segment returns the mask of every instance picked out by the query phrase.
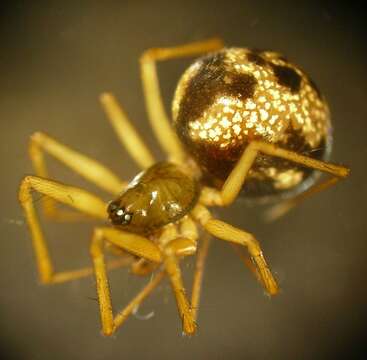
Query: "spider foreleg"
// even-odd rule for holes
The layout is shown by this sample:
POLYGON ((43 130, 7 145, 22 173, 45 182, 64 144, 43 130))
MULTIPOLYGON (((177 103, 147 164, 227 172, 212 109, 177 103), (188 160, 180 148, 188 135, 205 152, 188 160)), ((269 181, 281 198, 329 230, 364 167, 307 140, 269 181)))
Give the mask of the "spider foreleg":
MULTIPOLYGON (((95 160, 88 157, 62 144, 46 134, 39 132, 35 132, 31 137, 29 145, 29 152, 31 160, 37 176, 44 178, 49 178, 49 175, 44 157, 44 152, 48 153, 68 167, 89 181, 95 184, 108 192, 115 194, 120 192, 127 184, 122 181, 110 170, 95 160)), ((55 206, 55 201, 50 197, 46 197, 41 200, 43 208, 44 214, 50 218, 61 221, 78 221, 86 218, 82 213, 67 211, 62 211, 55 206)))
POLYGON ((161 252, 157 246, 153 242, 142 236, 137 234, 123 231, 122 230, 110 227, 99 227, 96 231, 98 234, 98 236, 103 238, 114 245, 121 248, 129 253, 145 259, 159 264, 162 260, 161 252))
MULTIPOLYGON (((56 273, 54 269, 46 241, 42 231, 34 205, 34 201, 32 195, 32 189, 52 199, 63 203, 93 218, 102 219, 106 219, 106 204, 96 196, 78 188, 69 186, 53 181, 33 176, 27 176, 21 183, 19 191, 19 198, 21 206, 23 207, 26 219, 31 232, 33 248, 35 253, 38 269, 40 279, 42 283, 57 283, 72 280, 92 274, 92 268, 86 268, 74 271, 60 272, 56 273)), ((119 264, 115 263, 112 267, 116 267, 119 264)))

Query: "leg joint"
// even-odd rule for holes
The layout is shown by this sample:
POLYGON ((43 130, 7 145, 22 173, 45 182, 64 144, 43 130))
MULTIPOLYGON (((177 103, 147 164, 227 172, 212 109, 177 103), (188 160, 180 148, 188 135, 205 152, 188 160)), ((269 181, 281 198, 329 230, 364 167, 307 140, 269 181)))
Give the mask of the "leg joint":
POLYGON ((31 143, 36 143, 40 145, 43 142, 47 135, 44 133, 40 131, 35 131, 30 137, 30 138, 31 143))
POLYGON ((96 257, 101 255, 102 254, 103 234, 103 230, 98 228, 96 228, 95 230, 94 228, 91 244, 90 249, 90 253, 92 257, 96 257))

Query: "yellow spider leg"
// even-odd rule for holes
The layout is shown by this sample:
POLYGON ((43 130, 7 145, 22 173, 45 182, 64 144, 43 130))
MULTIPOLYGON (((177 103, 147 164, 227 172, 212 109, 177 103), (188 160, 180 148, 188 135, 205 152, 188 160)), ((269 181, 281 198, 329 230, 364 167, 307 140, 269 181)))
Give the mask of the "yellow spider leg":
POLYGON ((268 222, 274 221, 285 215, 287 213, 293 208, 302 203, 306 199, 315 194, 327 189, 332 186, 338 182, 343 178, 336 177, 332 177, 315 184, 307 190, 292 198, 286 200, 280 203, 275 205, 266 211, 265 216, 265 220, 270 221, 268 222))
MULTIPOLYGON (((175 254, 178 256, 184 255, 182 256, 192 255, 196 252, 197 248, 198 231, 195 222, 189 216, 185 216, 180 222, 179 235, 183 239, 187 239, 181 241, 181 244, 175 240, 177 244, 175 254), (184 241, 187 242, 185 247, 184 241), (181 247, 181 250, 178 249, 181 247)), ((174 243, 175 242, 171 242, 170 245, 174 243)))
POLYGON ((186 291, 183 285, 181 273, 178 262, 178 256, 183 255, 192 255, 196 250, 196 242, 192 239, 185 238, 177 236, 176 227, 171 225, 165 227, 159 239, 159 243, 164 250, 163 252, 164 258, 163 262, 165 270, 170 280, 171 286, 175 296, 178 309, 181 318, 184 333, 189 335, 194 333, 196 329, 196 324, 193 318, 190 304, 186 296, 186 291))
POLYGON ((177 257, 181 257, 188 256, 195 254, 197 247, 197 240, 196 242, 198 236, 196 227, 194 223, 190 218, 186 216, 185 218, 180 221, 180 230, 178 234, 177 231, 176 226, 168 225, 164 230, 159 239, 159 243, 165 250, 166 254, 173 254, 177 257))
POLYGON ((195 269, 193 283, 191 298, 192 313, 195 321, 197 320, 201 294, 201 290, 204 272, 205 263, 207 256, 211 239, 210 238, 209 234, 204 234, 201 245, 198 251, 196 259, 195 269))
POLYGON ((181 220, 180 225, 180 230, 179 232, 182 237, 190 239, 194 242, 196 242, 198 238, 198 232, 197 227, 194 221, 188 216, 186 216, 181 220))
POLYGON ((112 303, 110 290, 107 276, 103 250, 103 243, 105 239, 111 242, 115 245, 121 247, 125 250, 134 254, 140 254, 143 258, 151 260, 160 260, 160 250, 150 241, 140 236, 136 236, 136 242, 131 238, 126 237, 127 233, 120 234, 118 230, 106 228, 95 229, 90 250, 94 266, 100 311, 102 326, 102 330, 105 335, 111 335, 127 318, 136 307, 150 294, 163 278, 165 272, 160 272, 154 278, 130 303, 127 307, 120 312, 114 319, 112 308, 112 303))
MULTIPOLYGON (((191 304, 193 317, 196 322, 196 318, 197 319, 200 300, 202 281, 203 280, 205 261, 208 253, 210 242, 210 235, 207 233, 205 233, 202 238, 202 242, 197 253, 194 273, 192 290, 191 295, 191 304)), ((189 217, 185 217, 181 222, 180 233, 183 237, 191 239, 196 243, 198 236, 197 226, 193 220, 189 217)), ((195 248, 196 251, 196 245, 195 248)))
POLYGON ((265 286, 259 273, 256 267, 251 259, 249 255, 244 253, 243 248, 238 245, 233 243, 234 244, 231 244, 234 250, 240 258, 244 264, 253 274, 260 283, 265 286))
MULTIPOLYGON (((170 240, 166 247, 170 251, 174 252, 177 257, 192 255, 196 252, 196 240, 198 235, 196 227, 194 223, 190 218, 187 217, 181 221, 180 230, 180 237, 175 238, 174 240, 170 240)), ((140 258, 132 264, 131 268, 131 272, 137 275, 145 276, 153 271, 157 268, 157 263, 155 263, 143 258, 140 258)), ((170 237, 175 237, 177 234, 174 227, 170 230, 175 230, 172 232, 170 232, 170 237)))
POLYGON ((129 120, 126 114, 113 95, 109 93, 102 94, 100 99, 104 109, 120 141, 125 147, 138 166, 144 169, 149 167, 155 163, 154 157, 146 146, 129 120))
MULTIPOLYGON (((93 275, 94 271, 93 267, 86 267, 81 269, 72 271, 68 271, 56 273, 53 274, 52 279, 52 283, 54 284, 58 283, 62 283, 93 275)), ((106 265, 107 270, 112 270, 123 267, 129 266, 132 262, 132 258, 125 256, 123 258, 110 260, 106 265)))
MULTIPOLYGON (((181 238, 177 238, 169 242, 166 248, 177 256, 183 256, 192 255, 196 252, 197 248, 198 231, 194 222, 191 218, 187 216, 180 222, 180 234, 181 238)), ((197 254, 191 297, 191 311, 194 321, 196 321, 198 313, 203 275, 205 262, 208 251, 210 238, 208 234, 204 234, 202 243, 197 254)))
POLYGON ((262 153, 286 159, 302 165, 306 167, 312 168, 326 173, 332 175, 332 177, 316 184, 306 191, 291 199, 285 201, 273 207, 267 214, 267 220, 274 220, 280 217, 307 198, 328 188, 334 185, 342 179, 347 177, 350 172, 349 168, 313 159, 309 157, 301 155, 295 152, 279 148, 271 144, 261 142, 257 142, 256 146, 262 153))
POLYGON ((153 278, 133 299, 125 308, 116 315, 114 322, 116 328, 122 325, 128 317, 150 294, 159 284, 165 275, 165 273, 163 270, 155 274, 153 278))
POLYGON ((124 231, 110 227, 99 227, 97 233, 104 238, 114 245, 121 248, 126 251, 132 254, 150 261, 157 263, 161 263, 162 259, 160 250, 153 242, 144 237, 140 235, 124 231))
POLYGON ((193 217, 200 222, 207 232, 220 239, 244 246, 246 247, 257 268, 265 288, 270 295, 275 295, 278 291, 278 286, 266 262, 259 244, 253 235, 242 230, 236 228, 222 221, 213 218, 209 211, 203 205, 197 205, 192 212, 193 217))
POLYGON ((131 265, 130 271, 135 275, 141 276, 145 276, 151 273, 157 268, 157 264, 146 260, 146 259, 141 258, 137 260, 131 265))
POLYGON ((49 252, 34 206, 33 199, 31 194, 32 190, 36 191, 55 200, 63 203, 74 208, 83 213, 98 219, 106 219, 106 204, 96 196, 78 188, 69 186, 53 181, 33 176, 27 176, 21 183, 19 191, 19 200, 24 210, 26 219, 30 229, 32 238, 32 242, 36 258, 40 280, 43 283, 50 283, 67 281, 86 276, 90 274, 90 269, 83 269, 74 271, 55 273, 49 252))
POLYGON ((169 253, 165 254, 164 263, 165 270, 170 279, 171 285, 175 295, 176 300, 179 313, 182 320, 182 324, 184 333, 190 335, 194 333, 196 329, 196 324, 193 317, 192 310, 187 298, 185 289, 183 285, 181 273, 175 253, 169 253))
MULTIPOLYGON (((37 176, 45 178, 49 178, 43 152, 47 152, 65 165, 85 178, 108 192, 115 194, 120 192, 127 184, 122 182, 113 172, 98 162, 60 143, 51 137, 41 132, 37 132, 31 136, 29 147, 30 157, 34 167, 37 176)), ((42 198, 42 204, 45 215, 56 220, 79 220, 83 218, 83 214, 74 212, 57 210, 54 200, 48 197, 42 198)))
POLYGON ((163 48, 154 48, 146 50, 140 58, 141 70, 141 74, 146 105, 151 125, 157 139, 165 152, 170 155, 171 159, 182 162, 185 157, 185 153, 179 141, 177 136, 171 127, 169 119, 165 111, 162 100, 156 66, 156 62, 159 61, 197 55, 220 49, 224 46, 220 39, 209 39, 205 41, 197 42, 175 47, 163 48))
MULTIPOLYGON (((210 188, 204 188, 202 194, 200 201, 206 205, 216 205, 225 206, 231 204, 238 195, 244 183, 249 170, 253 164, 259 152, 272 156, 278 157, 300 164, 304 166, 328 173, 338 178, 344 178, 348 176, 350 170, 348 168, 328 163, 298 154, 298 153, 280 148, 272 144, 256 141, 252 141, 246 148, 240 159, 228 177, 220 191, 210 188)), ((314 193, 323 190, 325 186, 316 191, 311 191, 314 193)), ((337 181, 332 181, 329 186, 333 185, 337 181)))

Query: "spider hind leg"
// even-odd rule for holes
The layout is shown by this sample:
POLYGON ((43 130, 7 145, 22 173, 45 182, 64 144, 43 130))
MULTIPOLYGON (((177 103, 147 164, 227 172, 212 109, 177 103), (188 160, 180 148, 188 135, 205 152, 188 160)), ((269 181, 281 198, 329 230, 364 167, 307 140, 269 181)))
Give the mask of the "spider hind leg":
POLYGON ((273 144, 257 141, 252 141, 246 148, 236 165, 230 173, 221 190, 217 190, 213 188, 205 187, 204 186, 200 200, 204 204, 210 206, 216 205, 221 206, 228 206, 236 199, 241 190, 244 185, 250 169, 259 153, 263 153, 272 156, 282 158, 309 168, 324 172, 334 177, 332 179, 316 184, 306 191, 292 199, 286 201, 275 207, 270 213, 270 218, 275 218, 285 213, 303 200, 314 194, 319 192, 335 184, 341 179, 346 178, 349 174, 350 170, 346 167, 333 164, 314 159, 307 156, 301 155, 295 152, 281 148, 273 144))
POLYGON ((278 293, 278 285, 265 259, 260 246, 258 242, 253 235, 242 230, 236 228, 220 220, 213 218, 209 211, 202 205, 197 205, 192 212, 193 217, 200 223, 207 232, 216 237, 223 240, 246 247, 256 268, 256 272, 261 280, 261 281, 269 295, 274 295, 278 293))
POLYGON ((160 90, 156 66, 156 62, 171 59, 180 58, 202 54, 212 51, 218 50, 224 46, 220 39, 215 38, 204 41, 196 42, 175 47, 161 48, 153 48, 146 50, 140 58, 141 74, 146 105, 151 125, 156 137, 164 151, 169 155, 170 159, 174 161, 183 162, 185 158, 185 152, 176 134, 170 125, 169 119, 164 108, 160 90))

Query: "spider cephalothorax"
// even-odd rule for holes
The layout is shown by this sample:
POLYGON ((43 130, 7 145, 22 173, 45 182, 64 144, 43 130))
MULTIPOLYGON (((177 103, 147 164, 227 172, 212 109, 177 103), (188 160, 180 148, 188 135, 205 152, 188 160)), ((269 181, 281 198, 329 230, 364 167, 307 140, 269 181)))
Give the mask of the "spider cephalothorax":
POLYGON ((208 206, 229 206, 245 186, 249 193, 262 196, 290 189, 303 182, 307 175, 305 169, 320 170, 335 177, 317 184, 301 194, 280 204, 271 210, 272 218, 279 217, 308 196, 329 187, 348 175, 349 169, 320 161, 328 142, 330 125, 327 106, 313 82, 297 67, 275 53, 233 48, 220 50, 223 43, 217 39, 170 48, 147 50, 140 59, 144 91, 150 122, 158 140, 170 160, 157 163, 113 96, 106 93, 101 96, 102 104, 120 140, 142 171, 129 183, 122 181, 110 170, 96 161, 71 149, 42 133, 33 134, 30 144, 30 154, 37 176, 27 176, 21 183, 19 195, 31 232, 41 283, 57 283, 95 274, 103 333, 110 336, 159 284, 165 276, 169 278, 185 333, 195 333, 204 263, 209 245, 209 237, 204 234, 199 239, 198 224, 210 235, 248 250, 248 255, 242 254, 241 258, 271 296, 278 292, 277 284, 266 262, 259 243, 253 235, 213 217, 208 206), (44 214, 65 221, 78 219, 80 214, 101 220, 102 224, 94 229, 90 250, 94 267, 56 273, 35 209, 31 194, 34 189, 44 195, 42 199, 44 214), (174 133, 162 104, 155 64, 159 60, 205 53, 214 52, 195 62, 184 74, 177 88, 173 105, 173 120, 179 136, 174 133), (155 275, 130 303, 114 317, 107 270, 129 264, 133 274, 146 275, 156 271, 155 275), (79 174, 111 194, 114 200, 107 204, 98 197, 82 189, 50 180, 42 152, 47 152, 79 174), (197 254, 191 300, 187 298, 181 275, 179 263, 182 257, 197 254), (79 211, 62 213, 55 205, 56 200, 79 211), (118 259, 106 263, 104 252, 112 248, 118 259), (109 218, 113 226, 104 226, 109 218), (216 188, 207 185, 214 183, 216 188))
POLYGON ((166 162, 160 162, 137 175, 129 184, 127 188, 113 201, 109 204, 108 209, 109 217, 112 223, 124 230, 136 233, 149 233, 162 227, 167 224, 176 222, 186 215, 194 206, 198 200, 199 190, 199 185, 194 179, 183 172, 178 165, 166 162))

